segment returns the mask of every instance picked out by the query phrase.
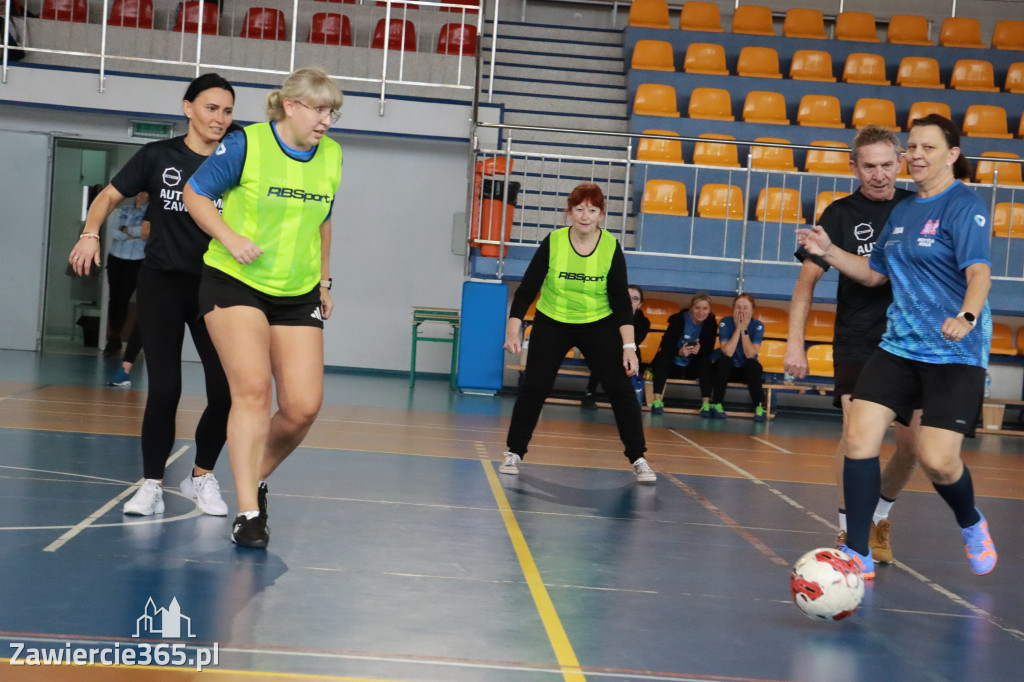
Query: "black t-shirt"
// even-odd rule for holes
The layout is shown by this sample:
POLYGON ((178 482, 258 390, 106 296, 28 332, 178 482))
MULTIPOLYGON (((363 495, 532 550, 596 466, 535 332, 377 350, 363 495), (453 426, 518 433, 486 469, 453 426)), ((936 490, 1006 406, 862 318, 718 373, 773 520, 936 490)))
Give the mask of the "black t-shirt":
MULTIPOLYGON (((886 327, 886 312, 893 299, 891 285, 887 283, 878 287, 866 287, 840 273, 836 296, 837 300, 836 319, 833 342, 835 355, 843 359, 863 359, 878 346, 886 327)), ((830 204, 823 212, 818 222, 824 229, 834 244, 848 252, 867 257, 880 234, 893 207, 907 197, 914 196, 913 192, 897 188, 892 200, 880 202, 870 200, 858 189, 854 193, 830 204)), ((795 255, 802 262, 806 256, 827 271, 830 266, 821 258, 807 254, 801 247, 795 255)))
POLYGON ((186 147, 183 136, 150 143, 142 147, 115 176, 110 183, 123 195, 131 197, 142 191, 148 191, 150 196, 147 217, 151 224, 151 231, 146 244, 144 264, 152 269, 200 275, 203 263, 202 259, 211 238, 198 227, 184 207, 182 193, 189 178, 207 158, 186 147))

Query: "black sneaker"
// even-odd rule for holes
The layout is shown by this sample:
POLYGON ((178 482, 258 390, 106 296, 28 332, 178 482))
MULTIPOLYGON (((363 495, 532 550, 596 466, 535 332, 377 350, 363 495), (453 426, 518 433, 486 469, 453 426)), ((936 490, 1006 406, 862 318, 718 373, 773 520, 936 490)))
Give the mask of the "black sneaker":
POLYGON ((261 482, 258 487, 258 500, 259 518, 262 522, 269 536, 269 528, 267 524, 268 518, 268 506, 267 497, 269 490, 267 485, 265 482, 261 482))
POLYGON ((243 514, 239 514, 233 524, 231 535, 232 542, 241 547, 266 549, 269 539, 269 535, 264 524, 259 516, 249 519, 243 514))
POLYGON ((592 393, 586 392, 581 401, 581 408, 587 410, 597 410, 598 408, 595 397, 592 393))

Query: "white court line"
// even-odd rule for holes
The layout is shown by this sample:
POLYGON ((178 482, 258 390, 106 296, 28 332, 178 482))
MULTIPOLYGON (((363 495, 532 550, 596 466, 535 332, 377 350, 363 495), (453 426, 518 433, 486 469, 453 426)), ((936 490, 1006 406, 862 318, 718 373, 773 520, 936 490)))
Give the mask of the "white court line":
MULTIPOLYGON (((147 480, 143 477, 120 493, 97 510, 67 531, 49 545, 42 550, 46 552, 54 552, 79 534, 113 508, 122 500, 139 488, 147 480)), ((165 466, 169 466, 178 458, 188 450, 187 444, 171 455, 165 466)))
MULTIPOLYGON (((979 618, 985 620, 991 625, 1007 633, 1020 640, 1024 640, 1024 632, 1003 625, 989 612, 979 607, 899 561, 894 561, 893 565, 903 570, 924 584, 958 605, 966 609, 979 618)), ((764 486, 770 492, 781 499, 834 531, 838 530, 836 526, 762 480, 697 443, 673 429, 669 431, 710 457, 735 471, 753 483, 764 486)))
POLYGON ((780 452, 784 454, 793 454, 792 452, 775 444, 761 438, 752 435, 751 439, 774 448, 780 452))

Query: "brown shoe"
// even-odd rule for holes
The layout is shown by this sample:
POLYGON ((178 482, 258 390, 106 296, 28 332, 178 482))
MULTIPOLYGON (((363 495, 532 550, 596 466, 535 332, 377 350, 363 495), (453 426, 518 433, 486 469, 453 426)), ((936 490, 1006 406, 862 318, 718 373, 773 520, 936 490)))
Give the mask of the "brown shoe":
POLYGON ((834 547, 835 549, 839 549, 841 544, 846 545, 848 544, 847 537, 847 531, 843 530, 840 530, 837 535, 836 541, 834 547))
POLYGON ((876 563, 889 564, 893 563, 893 554, 890 542, 890 523, 888 519, 884 519, 877 524, 872 523, 869 533, 869 545, 876 563))

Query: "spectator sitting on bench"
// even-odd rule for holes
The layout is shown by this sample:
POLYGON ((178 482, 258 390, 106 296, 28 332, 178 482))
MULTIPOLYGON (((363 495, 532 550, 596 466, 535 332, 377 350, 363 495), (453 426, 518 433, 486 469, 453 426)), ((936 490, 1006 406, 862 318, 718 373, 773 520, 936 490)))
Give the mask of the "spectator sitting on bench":
POLYGON ((663 396, 667 378, 698 379, 702 398, 701 417, 711 417, 710 405, 713 383, 713 371, 711 356, 714 351, 717 325, 708 293, 700 292, 692 297, 689 307, 669 317, 667 329, 662 338, 661 344, 652 364, 653 376, 653 398, 651 406, 651 414, 662 414, 664 409, 663 396))
MULTIPOLYGON (((652 325, 641 309, 643 298, 643 291, 639 286, 629 285, 628 290, 634 316, 634 338, 638 348, 638 361, 642 364, 643 360, 638 347, 643 343, 652 325)), ((595 375, 591 373, 580 408, 591 410, 597 410, 597 404, 594 395, 600 382, 595 375)), ((639 372, 631 378, 640 403, 643 404, 644 382, 642 374, 639 372)))
POLYGON ((727 416, 722 405, 727 386, 730 381, 745 383, 748 387, 751 399, 755 407, 754 420, 760 422, 766 420, 765 399, 762 378, 762 367, 757 357, 764 335, 764 324, 754 317, 756 306, 753 296, 741 293, 734 300, 733 315, 725 318, 719 324, 719 340, 721 356, 714 364, 714 381, 710 411, 712 417, 722 419, 727 416))

